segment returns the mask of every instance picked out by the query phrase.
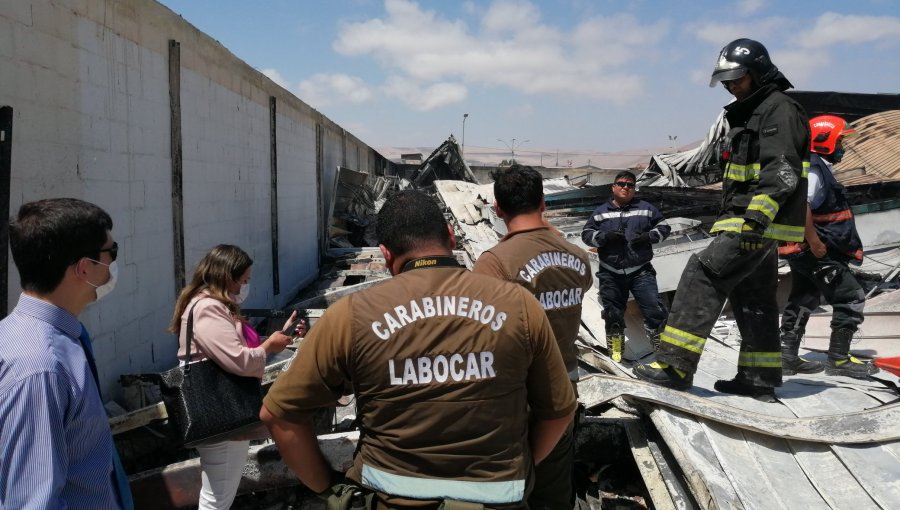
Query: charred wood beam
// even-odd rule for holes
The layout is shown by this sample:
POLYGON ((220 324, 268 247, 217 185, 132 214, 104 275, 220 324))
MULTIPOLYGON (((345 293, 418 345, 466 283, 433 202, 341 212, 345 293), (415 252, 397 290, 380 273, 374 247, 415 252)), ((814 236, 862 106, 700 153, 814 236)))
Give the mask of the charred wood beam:
POLYGON ((109 424, 113 435, 115 435, 145 426, 155 421, 167 420, 168 416, 165 406, 162 401, 158 403, 110 419, 109 424))
MULTIPOLYGON (((189 460, 130 476, 130 482, 136 509, 147 509, 162 510, 196 506, 201 485, 201 471, 199 458, 189 460)), ((273 443, 250 448, 237 494, 244 494, 300 484, 299 480, 283 461, 279 451, 273 443)), ((344 471, 350 468, 359 435, 357 431, 319 436, 319 445, 327 461, 333 469, 344 471)))
MULTIPOLYGON (((148 425, 152 423, 168 419, 167 411, 163 402, 158 402, 137 410, 110 419, 109 423, 113 436, 148 425)), ((267 391, 277 378, 290 364, 293 358, 266 365, 262 380, 263 392, 267 391)), ((128 386, 136 383, 153 381, 154 374, 125 374, 120 377, 120 381, 123 386, 128 386)), ((298 340, 287 348, 296 350, 302 340, 298 340)))

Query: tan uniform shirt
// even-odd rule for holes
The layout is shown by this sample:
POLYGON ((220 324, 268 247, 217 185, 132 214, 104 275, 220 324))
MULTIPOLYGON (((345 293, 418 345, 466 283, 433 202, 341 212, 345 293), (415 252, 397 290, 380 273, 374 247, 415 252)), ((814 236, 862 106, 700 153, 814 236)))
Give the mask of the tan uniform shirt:
POLYGON ((571 379, 577 381, 577 350, 575 344, 580 325, 583 296, 592 287, 593 279, 588 253, 544 227, 508 233, 496 246, 482 253, 473 267, 473 272, 491 275, 505 280, 517 282, 529 290, 541 303, 550 321, 557 341, 571 379))
POLYGON ((347 476, 380 493, 417 500, 459 499, 500 506, 522 502, 533 466, 528 437, 528 407, 538 419, 558 419, 574 411, 576 401, 549 323, 538 302, 521 287, 471 273, 458 266, 448 268, 450 257, 430 257, 414 260, 421 268, 408 270, 383 283, 351 295, 331 305, 308 335, 289 371, 279 377, 265 399, 265 406, 276 416, 287 419, 304 417, 317 408, 334 403, 352 382, 361 419, 360 449, 347 476))

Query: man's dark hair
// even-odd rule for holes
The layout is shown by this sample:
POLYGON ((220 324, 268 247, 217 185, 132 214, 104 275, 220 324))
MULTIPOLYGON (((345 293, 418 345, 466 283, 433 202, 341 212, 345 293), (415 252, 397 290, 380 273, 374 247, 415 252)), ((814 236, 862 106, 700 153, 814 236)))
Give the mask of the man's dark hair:
POLYGON ((402 255, 419 247, 434 243, 446 243, 449 238, 447 222, 435 201, 430 197, 421 192, 412 190, 406 190, 395 194, 387 200, 378 213, 376 224, 376 235, 378 242, 386 247, 396 256, 402 255))
POLYGON ((625 170, 620 172, 615 176, 614 181, 614 182, 619 180, 621 178, 627 178, 634 182, 636 182, 636 178, 635 174, 630 171, 625 170))
POLYGON ((20 207, 17 218, 10 222, 9 238, 12 255, 20 275, 22 289, 44 294, 54 291, 63 279, 67 267, 84 257, 100 260, 100 251, 107 240, 107 232, 113 228, 112 218, 101 208, 91 203, 72 198, 54 198, 25 203, 20 207))
POLYGON ((494 182, 494 196, 499 207, 507 214, 513 216, 538 210, 543 195, 542 176, 534 167, 515 164, 509 167, 493 170, 490 175, 494 182))

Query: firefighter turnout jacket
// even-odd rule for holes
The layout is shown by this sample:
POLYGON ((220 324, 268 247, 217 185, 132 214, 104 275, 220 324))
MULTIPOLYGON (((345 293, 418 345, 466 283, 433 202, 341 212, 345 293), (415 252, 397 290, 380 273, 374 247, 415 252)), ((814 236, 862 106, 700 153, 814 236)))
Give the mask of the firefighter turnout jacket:
POLYGON ((804 238, 804 228, 806 213, 806 181, 809 164, 809 143, 810 133, 805 111, 798 103, 779 90, 774 83, 762 87, 745 100, 731 103, 725 107, 730 129, 723 158, 725 162, 723 186, 723 199, 720 214, 710 232, 740 232, 747 219, 766 229, 762 236, 781 241, 801 242, 804 238))
POLYGON ((529 410, 536 419, 558 419, 573 412, 577 403, 548 319, 538 301, 522 286, 467 271, 451 257, 427 257, 409 261, 399 274, 381 284, 346 297, 329 307, 307 336, 290 369, 279 377, 265 399, 265 406, 275 415, 289 420, 308 417, 316 408, 331 405, 351 386, 356 396, 360 434, 358 451, 347 477, 377 492, 381 505, 393 508, 435 508, 445 499, 478 502, 490 508, 522 508, 534 471, 528 433, 529 410))
POLYGON ((581 234, 583 242, 589 246, 598 247, 598 259, 601 268, 619 274, 630 274, 650 262, 653 256, 651 244, 633 244, 629 242, 648 232, 653 243, 657 243, 667 238, 671 229, 660 212, 648 202, 636 198, 622 207, 618 207, 613 200, 609 200, 596 208, 584 226, 581 234), (616 243, 608 243, 607 235, 615 230, 624 233, 624 242, 616 243))
POLYGON ((497 245, 481 254, 473 267, 474 272, 490 275, 504 280, 517 282, 538 298, 549 319, 571 380, 577 380, 577 353, 575 342, 579 330, 583 297, 593 284, 589 257, 585 251, 562 238, 546 227, 511 232, 503 237, 497 245))

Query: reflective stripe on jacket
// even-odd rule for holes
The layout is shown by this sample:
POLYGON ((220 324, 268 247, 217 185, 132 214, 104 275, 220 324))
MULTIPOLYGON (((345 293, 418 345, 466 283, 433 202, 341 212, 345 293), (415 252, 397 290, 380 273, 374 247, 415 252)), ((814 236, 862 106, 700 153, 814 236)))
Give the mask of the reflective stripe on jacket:
POLYGON ((381 492, 392 495, 416 499, 454 499, 487 504, 505 504, 518 502, 524 499, 526 480, 488 481, 475 481, 428 478, 395 474, 364 464, 361 473, 361 481, 364 485, 381 492))
POLYGON ((611 199, 597 207, 587 221, 581 233, 582 240, 589 246, 598 247, 598 259, 606 265, 618 269, 634 267, 641 267, 649 262, 653 256, 651 244, 632 244, 628 242, 649 231, 652 243, 659 243, 670 235, 671 228, 656 207, 646 201, 635 198, 623 207, 618 207, 611 199), (624 239, 616 243, 607 243, 606 234, 617 230, 624 232, 624 239))
POLYGON ((730 231, 739 232, 747 219, 766 227, 763 236, 777 240, 799 242, 803 240, 806 209, 806 180, 808 169, 809 130, 806 115, 801 106, 782 92, 772 83, 754 92, 749 98, 726 106, 726 117, 732 130, 727 135, 728 159, 724 171, 722 210, 718 219, 713 225, 711 232, 730 231))

